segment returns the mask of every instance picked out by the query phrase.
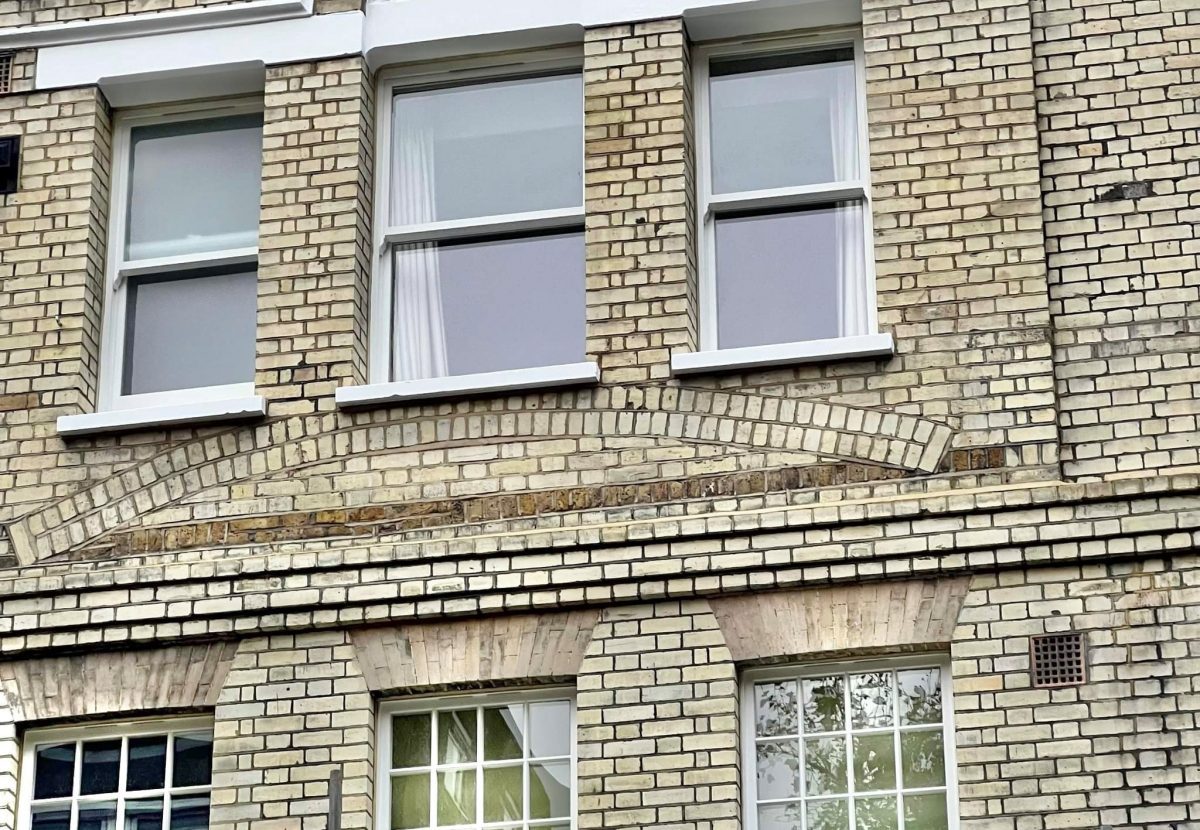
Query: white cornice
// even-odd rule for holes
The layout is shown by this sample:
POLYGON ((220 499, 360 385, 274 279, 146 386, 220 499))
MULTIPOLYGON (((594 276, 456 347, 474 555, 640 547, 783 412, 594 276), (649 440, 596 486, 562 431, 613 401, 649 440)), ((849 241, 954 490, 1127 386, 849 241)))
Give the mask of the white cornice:
POLYGON ((265 66, 355 54, 360 52, 363 13, 353 11, 242 25, 204 28, 200 30, 145 35, 132 40, 105 40, 45 48, 38 51, 35 80, 38 90, 98 85, 115 108, 263 91, 265 66))
POLYGON ((249 0, 226 5, 181 9, 150 14, 122 15, 99 19, 48 23, 25 26, 0 28, 0 50, 37 48, 100 41, 108 41, 140 36, 199 30, 304 17, 313 14, 313 0, 249 0))

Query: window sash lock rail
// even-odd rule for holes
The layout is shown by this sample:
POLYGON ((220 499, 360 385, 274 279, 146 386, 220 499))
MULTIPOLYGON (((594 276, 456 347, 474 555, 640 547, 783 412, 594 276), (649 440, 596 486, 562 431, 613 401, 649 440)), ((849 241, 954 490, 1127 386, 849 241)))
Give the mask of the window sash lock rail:
POLYGON ((128 278, 154 274, 166 274, 203 268, 256 264, 258 255, 257 246, 206 252, 191 253, 165 257, 160 257, 126 261, 118 265, 112 287, 115 290, 121 287, 128 278))
POLYGON ((386 253, 397 245, 426 243, 492 235, 512 234, 544 230, 566 229, 583 225, 584 213, 582 206, 514 214, 507 214, 476 218, 450 220, 386 228, 382 236, 381 253, 386 253))
POLYGON ((710 219, 719 213, 749 210, 764 210, 848 201, 867 201, 867 193, 863 182, 843 181, 822 184, 720 194, 713 194, 708 197, 705 219, 710 219))

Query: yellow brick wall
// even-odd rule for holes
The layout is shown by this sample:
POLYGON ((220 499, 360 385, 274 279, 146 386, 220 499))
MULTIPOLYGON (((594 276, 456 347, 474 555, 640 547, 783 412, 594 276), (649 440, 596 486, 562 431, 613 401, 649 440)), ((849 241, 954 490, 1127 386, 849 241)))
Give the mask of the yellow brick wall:
POLYGON ((690 43, 680 20, 635 22, 584 35, 588 351, 604 372, 600 386, 338 412, 333 389, 366 379, 375 81, 358 56, 267 69, 256 382, 271 407, 264 422, 60 439, 53 419, 95 407, 110 162, 110 109, 96 89, 31 92, 25 54, 13 94, 0 97, 0 133, 25 136, 20 192, 0 203, 0 728, 0 829, 12 826, 21 730, 66 718, 213 711, 217 735, 213 824, 223 829, 324 830, 330 773, 344 773, 343 827, 367 830, 373 819, 375 696, 548 683, 576 685, 580 712, 579 826, 738 828, 743 807, 737 742, 737 676, 749 665, 922 651, 953 654, 963 828, 974 830, 1108 825, 1144 829, 1200 822, 1200 796, 1184 771, 1195 765, 1196 548, 1200 543, 1200 481, 1196 476, 1197 326, 1195 209, 1197 12, 1184 0, 1123 4, 865 0, 864 21, 879 323, 898 343, 894 358, 672 379, 669 355, 698 347, 690 43), (211 692, 180 703, 85 682, 188 646, 233 655, 211 692), (1086 631, 1095 685, 1049 693, 1030 689, 1028 635, 1069 628, 1086 631), (379 680, 387 667, 362 661, 365 644, 453 643, 403 685, 379 680), (93 667, 70 676, 96 692, 88 709, 54 687, 56 706, 38 707, 49 660, 93 667), (521 674, 510 659, 534 639, 567 649, 521 674))

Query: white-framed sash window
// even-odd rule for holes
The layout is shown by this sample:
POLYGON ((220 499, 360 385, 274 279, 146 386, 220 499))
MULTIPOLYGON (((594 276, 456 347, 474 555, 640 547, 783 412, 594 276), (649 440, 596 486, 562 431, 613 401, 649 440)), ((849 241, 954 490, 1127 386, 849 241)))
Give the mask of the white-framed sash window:
POLYGON ((571 377, 585 359, 585 326, 583 214, 583 84, 579 56, 571 52, 528 57, 502 67, 474 64, 424 74, 400 69, 381 78, 376 197, 375 270, 371 323, 371 383, 407 383, 404 394, 455 388, 454 378, 469 378, 479 388, 556 366, 571 372, 542 371, 548 377, 571 377))
POLYGON ((738 352, 747 365, 783 362, 777 359, 880 353, 876 316, 862 43, 857 33, 697 47, 694 63, 697 119, 701 353, 710 357, 686 356, 676 369, 692 370, 721 364, 716 352, 738 352))
POLYGON ((237 101, 150 108, 117 113, 114 120, 114 167, 108 247, 100 410, 129 410, 233 400, 253 395, 257 293, 257 266, 263 121, 260 101, 237 101))
POLYGON ((934 656, 851 663, 754 669, 743 676, 743 774, 747 830, 948 830, 958 827, 950 664, 934 656))
POLYGON ((209 823, 213 734, 211 718, 184 718, 165 721, 81 726, 29 731, 24 738, 18 829, 23 830, 206 830, 209 823))
POLYGON ((575 710, 572 690, 550 689, 510 693, 493 693, 385 702, 381 707, 377 827, 381 830, 569 830, 575 828, 576 772, 575 710))

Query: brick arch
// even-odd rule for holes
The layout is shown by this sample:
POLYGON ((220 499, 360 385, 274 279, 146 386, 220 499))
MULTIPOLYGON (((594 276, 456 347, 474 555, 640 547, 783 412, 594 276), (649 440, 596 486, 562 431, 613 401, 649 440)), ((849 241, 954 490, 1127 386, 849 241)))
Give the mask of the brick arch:
POLYGON ((206 708, 213 706, 232 663, 237 646, 233 641, 214 641, 154 649, 84 653, 0 663, 0 725, 7 709, 12 721, 23 724, 81 718, 206 708), (4 701, 11 701, 11 709, 4 705, 4 701))
POLYGON ((505 398, 481 410, 428 407, 357 413, 298 416, 200 438, 172 448, 21 518, 8 527, 13 549, 22 565, 46 559, 82 546, 148 512, 165 507, 212 486, 243 481, 369 451, 410 450, 493 438, 516 441, 591 435, 639 436, 710 442, 755 449, 794 450, 924 472, 934 472, 952 432, 947 425, 909 415, 738 392, 721 392, 675 387, 615 387, 572 393, 505 398))

